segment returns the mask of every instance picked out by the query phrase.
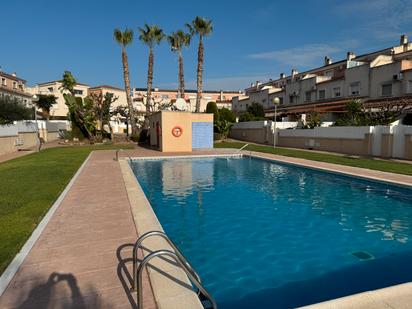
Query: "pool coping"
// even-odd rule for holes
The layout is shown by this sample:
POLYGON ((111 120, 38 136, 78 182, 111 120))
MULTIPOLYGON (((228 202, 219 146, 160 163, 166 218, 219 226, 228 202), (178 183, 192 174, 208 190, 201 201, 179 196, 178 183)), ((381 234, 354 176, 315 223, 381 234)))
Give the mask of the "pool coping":
POLYGON ((373 170, 362 168, 329 163, 297 158, 286 157, 277 155, 250 151, 241 151, 242 155, 247 157, 247 156, 273 162, 278 162, 284 164, 330 173, 375 182, 392 185, 405 188, 412 188, 412 176, 398 174, 387 172, 373 170), (384 176, 397 177, 410 180, 410 182, 403 181, 392 179, 384 178, 384 176), (352 174, 356 170, 357 174, 352 174), (346 171, 341 168, 348 169, 346 171), (377 175, 370 175, 375 174, 377 175))
MULTIPOLYGON (((202 309, 204 308, 197 295, 193 290, 188 288, 191 284, 185 272, 179 267, 159 258, 155 258, 148 264, 152 267, 147 267, 148 274, 155 301, 159 309, 202 309)), ((164 231, 148 200, 133 172, 129 164, 128 159, 120 158, 119 163, 123 177, 133 217, 136 227, 139 236, 150 231, 164 231)), ((156 251, 162 249, 173 250, 167 242, 162 238, 155 237, 145 240, 143 246, 152 251, 156 251)), ((150 252, 144 250, 143 255, 147 256, 150 252)), ((149 157, 142 157, 143 159, 149 157)))

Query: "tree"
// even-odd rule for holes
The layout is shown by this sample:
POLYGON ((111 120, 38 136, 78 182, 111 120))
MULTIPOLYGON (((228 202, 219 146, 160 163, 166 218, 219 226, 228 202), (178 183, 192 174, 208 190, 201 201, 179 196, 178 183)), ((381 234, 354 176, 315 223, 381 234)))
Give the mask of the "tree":
POLYGON ((72 128, 75 132, 77 128, 85 138, 92 140, 95 135, 96 125, 95 116, 93 108, 93 101, 87 96, 84 100, 80 97, 76 97, 70 94, 63 94, 64 99, 69 111, 69 116, 72 124, 72 128))
POLYGON ((263 118, 265 115, 264 109, 262 105, 258 103, 254 102, 247 108, 247 112, 251 114, 255 117, 259 118, 263 118))
POLYGON ((221 138, 226 139, 229 134, 230 130, 233 125, 233 123, 231 123, 226 120, 219 120, 214 124, 215 130, 218 134, 219 133, 221 138))
POLYGON ((207 19, 197 16, 192 22, 191 24, 186 24, 187 27, 192 36, 197 34, 199 37, 198 55, 197 70, 197 88, 196 107, 195 112, 200 113, 200 108, 202 96, 203 84, 203 73, 204 53, 204 49, 203 38, 208 35, 212 33, 213 29, 212 22, 211 20, 207 19))
POLYGON ((94 108, 95 117, 98 123, 99 130, 97 134, 101 140, 103 137, 104 126, 107 125, 109 128, 111 135, 111 139, 113 139, 113 135, 112 128, 110 124, 111 115, 110 111, 111 107, 111 104, 118 100, 118 97, 113 94, 114 93, 106 92, 104 95, 100 92, 96 93, 91 93, 90 96, 93 102, 94 108))
POLYGON ((206 113, 213 113, 214 115, 214 122, 218 121, 219 119, 219 112, 217 106, 218 105, 214 102, 212 101, 208 103, 206 107, 206 113))
POLYGON ((62 84, 59 89, 60 89, 62 93, 65 90, 69 92, 70 94, 74 96, 75 95, 74 90, 75 85, 76 87, 77 82, 71 72, 66 70, 64 72, 62 80, 61 79, 62 84))
POLYGON ((246 122, 255 120, 255 116, 248 112, 245 112, 240 115, 239 120, 241 122, 246 122))
POLYGON ((133 39, 133 31, 127 28, 123 31, 116 29, 114 31, 114 37, 116 41, 121 47, 122 51, 122 55, 123 75, 127 102, 129 109, 131 117, 130 118, 130 122, 132 129, 132 133, 133 135, 137 134, 137 128, 135 120, 134 113, 133 104, 131 96, 131 91, 129 73, 128 57, 127 56, 126 47, 132 43, 133 39))
POLYGON ((50 110, 53 105, 57 103, 57 97, 53 95, 48 95, 40 94, 38 95, 38 99, 35 103, 38 108, 42 109, 43 114, 45 115, 48 120, 50 116, 50 110))
POLYGON ((314 129, 316 127, 320 127, 322 122, 322 118, 320 113, 318 112, 312 111, 314 112, 310 112, 307 116, 307 123, 305 127, 306 128, 314 129))
POLYGON ((186 33, 182 30, 177 30, 179 31, 174 32, 170 35, 169 35, 167 39, 171 47, 171 51, 178 53, 178 78, 179 82, 178 97, 180 98, 184 98, 185 85, 184 80, 184 66, 182 52, 183 47, 190 45, 191 38, 190 34, 186 33))
MULTIPOLYGON (((148 46, 149 50, 148 66, 147 79, 147 94, 146 109, 147 117, 150 113, 150 106, 152 103, 152 99, 151 94, 153 83, 153 78, 154 56, 154 49, 155 45, 159 45, 165 36, 162 29, 155 25, 151 25, 145 24, 144 28, 139 28, 139 40, 148 46)), ((149 127, 147 121, 145 121, 145 128, 149 127)))
POLYGON ((33 109, 29 108, 22 102, 16 98, 12 98, 8 96, 0 96, 0 125, 8 125, 13 124, 13 121, 33 119, 33 109))
POLYGON ((219 109, 219 119, 221 120, 225 120, 231 123, 234 123, 236 121, 236 117, 234 113, 230 110, 228 108, 222 107, 224 108, 219 109))

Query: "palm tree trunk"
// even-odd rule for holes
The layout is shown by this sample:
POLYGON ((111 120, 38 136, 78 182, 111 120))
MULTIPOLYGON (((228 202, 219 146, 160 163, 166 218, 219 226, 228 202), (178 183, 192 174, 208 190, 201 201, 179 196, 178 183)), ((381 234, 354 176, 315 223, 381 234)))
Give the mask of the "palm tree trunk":
POLYGON ((153 82, 153 69, 154 61, 153 50, 154 49, 150 48, 149 53, 148 67, 147 80, 147 97, 146 112, 149 114, 151 111, 152 105, 151 107, 152 101, 152 97, 151 97, 153 82))
POLYGON ((179 97, 184 99, 184 93, 185 89, 184 80, 184 69, 183 58, 181 52, 179 52, 179 89, 179 97))
POLYGON ((197 88, 196 107, 195 112, 198 113, 200 112, 200 108, 202 96, 202 81, 203 65, 204 53, 203 38, 201 34, 199 37, 198 57, 197 76, 197 88))
POLYGON ((129 76, 129 70, 127 54, 125 49, 123 46, 122 51, 122 56, 123 70, 125 89, 130 118, 130 122, 132 129, 132 135, 133 135, 137 134, 137 130, 133 106, 131 95, 130 81, 129 76))
POLYGON ((153 75, 153 70, 154 60, 153 51, 151 47, 149 50, 148 68, 147 77, 147 90, 146 107, 146 111, 145 120, 143 125, 144 129, 148 129, 150 124, 149 123, 148 118, 152 111, 153 111, 152 100, 152 96, 151 98, 152 93, 153 75))

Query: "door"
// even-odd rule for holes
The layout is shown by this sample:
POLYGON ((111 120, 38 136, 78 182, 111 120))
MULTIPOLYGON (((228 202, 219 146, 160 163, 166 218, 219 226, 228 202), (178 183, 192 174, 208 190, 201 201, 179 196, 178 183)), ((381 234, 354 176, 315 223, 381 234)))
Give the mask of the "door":
POLYGON ((192 122, 192 149, 198 149, 213 148, 213 122, 192 122))

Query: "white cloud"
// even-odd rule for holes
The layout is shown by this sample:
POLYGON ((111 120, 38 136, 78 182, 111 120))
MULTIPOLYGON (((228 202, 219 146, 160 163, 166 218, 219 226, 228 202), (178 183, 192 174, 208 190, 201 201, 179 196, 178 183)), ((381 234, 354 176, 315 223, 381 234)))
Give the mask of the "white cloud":
POLYGON ((338 15, 352 19, 354 24, 354 29, 351 30, 352 35, 372 38, 373 40, 382 41, 392 40, 401 34, 411 31, 412 11, 412 0, 376 0, 372 1, 368 0, 359 0, 355 2, 345 2, 335 7, 335 9, 338 15))
MULTIPOLYGON (((273 74, 253 74, 246 76, 229 76, 223 77, 205 78, 203 82, 203 90, 231 90, 235 91, 242 90, 250 86, 251 83, 257 81, 267 81, 271 77, 273 77, 273 74)), ((186 89, 196 89, 196 80, 188 80, 185 85, 186 89)), ((177 83, 162 83, 157 86, 163 88, 177 88, 177 83)))
POLYGON ((280 50, 265 52, 248 55, 248 58, 254 59, 265 60, 273 60, 285 65, 289 65, 297 68, 302 67, 307 67, 319 65, 324 57, 326 55, 330 56, 337 53, 342 51, 342 48, 336 45, 324 44, 305 44, 307 45, 280 50))

